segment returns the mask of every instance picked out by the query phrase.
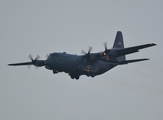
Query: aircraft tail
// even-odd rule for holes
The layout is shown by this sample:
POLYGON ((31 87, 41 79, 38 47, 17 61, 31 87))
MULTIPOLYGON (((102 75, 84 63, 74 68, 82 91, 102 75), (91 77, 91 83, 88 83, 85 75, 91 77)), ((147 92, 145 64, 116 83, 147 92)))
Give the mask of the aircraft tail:
MULTIPOLYGON (((124 47, 123 36, 121 31, 118 31, 116 35, 115 40, 113 45, 113 49, 123 49, 124 47)), ((118 57, 118 60, 121 61, 125 61, 126 59, 125 55, 118 57)))

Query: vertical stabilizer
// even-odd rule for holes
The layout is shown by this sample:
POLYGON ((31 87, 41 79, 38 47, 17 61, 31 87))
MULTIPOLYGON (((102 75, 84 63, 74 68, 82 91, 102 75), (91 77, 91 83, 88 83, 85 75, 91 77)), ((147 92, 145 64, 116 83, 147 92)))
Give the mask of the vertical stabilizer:
POLYGON ((124 48, 123 36, 121 31, 118 31, 116 35, 114 43, 113 48, 124 48))
MULTIPOLYGON (((123 49, 124 47, 123 36, 121 31, 118 31, 116 35, 113 47, 113 49, 123 49)), ((118 60, 122 61, 126 60, 125 55, 118 57, 118 60)))

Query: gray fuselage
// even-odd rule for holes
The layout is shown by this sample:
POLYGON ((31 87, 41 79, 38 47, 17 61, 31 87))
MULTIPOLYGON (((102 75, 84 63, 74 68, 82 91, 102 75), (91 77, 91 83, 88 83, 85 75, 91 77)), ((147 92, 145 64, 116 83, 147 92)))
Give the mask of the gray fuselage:
POLYGON ((109 70, 117 65, 118 64, 106 62, 98 60, 92 62, 86 61, 86 60, 83 55, 79 56, 79 55, 66 54, 65 52, 63 53, 54 53, 50 54, 46 61, 46 66, 44 66, 48 69, 53 70, 53 72, 63 72, 68 73, 74 75, 78 75, 78 76, 82 75, 93 76, 99 75, 109 70))

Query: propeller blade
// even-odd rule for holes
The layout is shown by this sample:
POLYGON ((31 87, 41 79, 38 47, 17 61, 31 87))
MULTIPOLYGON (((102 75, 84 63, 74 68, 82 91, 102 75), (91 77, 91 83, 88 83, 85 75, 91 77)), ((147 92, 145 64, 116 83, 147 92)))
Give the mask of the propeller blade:
POLYGON ((33 61, 39 59, 40 57, 38 54, 34 60, 31 54, 28 56, 30 60, 31 59, 33 61))
POLYGON ((83 61, 92 60, 93 60, 92 56, 90 55, 90 51, 91 52, 93 48, 91 46, 88 48, 88 52, 87 53, 83 50, 80 52, 85 55, 84 58, 85 56, 85 60, 83 61))
POLYGON ((40 58, 40 56, 38 54, 35 59, 36 60, 40 58))
POLYGON ((31 54, 28 56, 31 61, 33 61, 32 55, 31 54))
POLYGON ((87 53, 83 50, 81 52, 82 54, 89 55, 92 50, 92 47, 90 46, 87 53))
POLYGON ((35 68, 37 71, 39 67, 35 66, 35 68))
POLYGON ((92 49, 91 45, 88 50, 88 53, 86 54, 90 54, 90 53, 92 49))
POLYGON ((28 69, 30 69, 31 65, 27 65, 28 69))
POLYGON ((82 49, 81 53, 86 55, 87 53, 83 50, 82 49))
POLYGON ((105 51, 107 50, 107 42, 104 43, 105 51))
POLYGON ((100 52, 99 54, 101 57, 105 57, 105 60, 109 60, 110 58, 108 54, 110 50, 107 48, 107 42, 104 42, 103 44, 105 49, 104 52, 100 52))

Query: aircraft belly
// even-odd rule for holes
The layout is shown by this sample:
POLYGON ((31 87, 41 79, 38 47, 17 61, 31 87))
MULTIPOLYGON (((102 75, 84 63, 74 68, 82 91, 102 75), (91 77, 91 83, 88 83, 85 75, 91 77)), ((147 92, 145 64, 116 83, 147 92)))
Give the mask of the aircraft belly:
POLYGON ((112 63, 106 62, 101 61, 99 62, 100 68, 96 73, 96 75, 99 75, 104 73, 116 66, 117 65, 112 63))
POLYGON ((79 70, 81 74, 84 74, 88 76, 94 76, 99 75, 106 72, 107 71, 111 69, 116 66, 115 64, 111 64, 107 62, 99 61, 97 61, 93 63, 81 64, 78 66, 78 72, 79 70))
POLYGON ((106 66, 102 66, 98 72, 97 71, 97 75, 98 75, 102 74, 115 67, 117 65, 113 65, 109 64, 106 66))
POLYGON ((64 72, 68 73, 72 73, 77 72, 77 67, 80 63, 82 61, 79 61, 75 59, 68 59, 65 61, 59 61, 57 67, 58 65, 58 69, 64 72))

